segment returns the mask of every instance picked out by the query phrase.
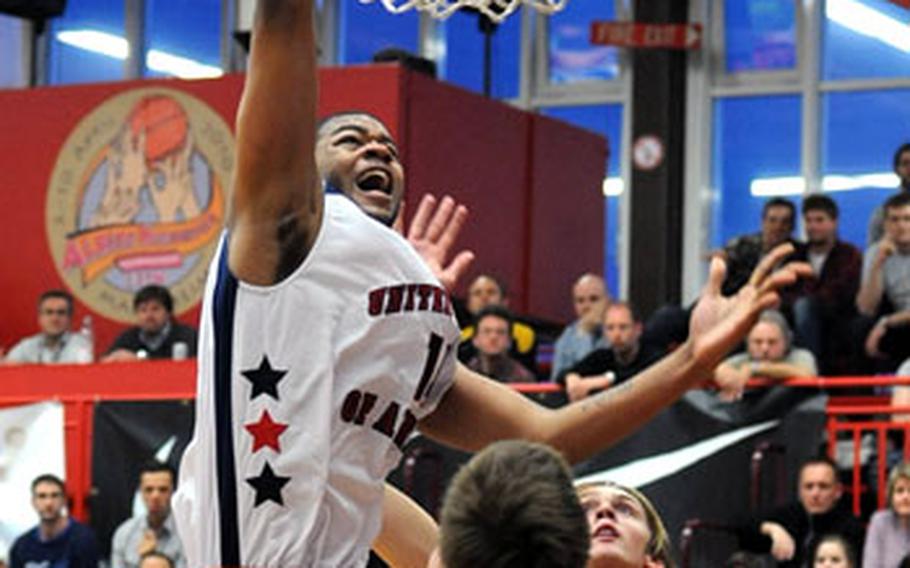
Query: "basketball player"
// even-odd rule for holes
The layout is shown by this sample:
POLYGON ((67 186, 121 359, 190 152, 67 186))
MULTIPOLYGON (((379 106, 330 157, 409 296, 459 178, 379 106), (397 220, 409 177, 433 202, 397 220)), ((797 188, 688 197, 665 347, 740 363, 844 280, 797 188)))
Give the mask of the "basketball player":
POLYGON ((317 72, 312 0, 260 0, 256 7, 249 70, 237 120, 237 158, 230 217, 209 276, 202 313, 195 433, 182 463, 180 488, 174 506, 190 566, 363 567, 381 519, 384 477, 397 463, 402 445, 415 428, 440 441, 473 452, 496 440, 520 438, 552 444, 570 460, 579 460, 614 443, 711 375, 713 367, 742 337, 761 310, 777 302, 776 290, 809 271, 807 265, 771 270, 791 249, 783 246, 769 254, 736 298, 722 299, 723 262, 713 262, 706 292, 693 314, 689 341, 634 379, 594 397, 552 412, 456 364, 453 351, 460 335, 444 288, 427 265, 451 282, 466 258, 445 263, 459 217, 450 199, 416 231, 426 263, 411 245, 387 226, 395 217, 405 185, 397 148, 386 128, 376 118, 358 113, 337 116, 316 127, 317 72))

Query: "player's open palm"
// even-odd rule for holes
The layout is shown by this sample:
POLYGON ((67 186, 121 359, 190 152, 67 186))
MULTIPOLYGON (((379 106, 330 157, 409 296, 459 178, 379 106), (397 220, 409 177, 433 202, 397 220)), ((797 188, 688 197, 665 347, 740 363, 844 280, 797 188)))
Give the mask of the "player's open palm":
POLYGON ((457 205, 452 197, 446 196, 438 203, 434 196, 427 194, 422 198, 406 236, 408 240, 447 290, 452 291, 460 277, 474 259, 474 253, 470 251, 461 251, 449 262, 449 256, 468 214, 467 208, 462 205, 457 205))

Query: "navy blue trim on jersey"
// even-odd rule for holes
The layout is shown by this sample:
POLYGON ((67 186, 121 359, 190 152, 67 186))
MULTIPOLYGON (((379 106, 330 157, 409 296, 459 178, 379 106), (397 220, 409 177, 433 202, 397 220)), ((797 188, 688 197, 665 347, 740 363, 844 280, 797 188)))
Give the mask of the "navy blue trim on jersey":
POLYGON ((213 300, 214 348, 214 382, 217 488, 220 517, 221 566, 241 566, 240 557, 237 500, 237 488, 233 434, 232 405, 232 350, 235 307, 238 281, 230 272, 228 265, 228 240, 225 236, 222 246, 213 300))

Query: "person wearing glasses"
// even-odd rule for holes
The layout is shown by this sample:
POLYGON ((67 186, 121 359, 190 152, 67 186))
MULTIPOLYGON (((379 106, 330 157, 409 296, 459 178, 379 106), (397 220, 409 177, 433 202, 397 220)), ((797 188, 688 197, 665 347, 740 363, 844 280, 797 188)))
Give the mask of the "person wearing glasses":
POLYGON ((73 310, 73 298, 69 293, 62 290, 48 290, 41 295, 38 302, 37 317, 40 332, 32 336, 22 339, 9 351, 3 362, 7 364, 31 363, 46 364, 71 363, 87 363, 93 361, 93 352, 91 342, 82 335, 71 330, 73 310))

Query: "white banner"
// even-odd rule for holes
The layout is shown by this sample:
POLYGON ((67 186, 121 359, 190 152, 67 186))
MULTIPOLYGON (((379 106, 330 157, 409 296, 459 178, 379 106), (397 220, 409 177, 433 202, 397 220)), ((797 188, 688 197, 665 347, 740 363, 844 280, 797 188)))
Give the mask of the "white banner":
POLYGON ((30 484, 35 477, 49 473, 64 479, 65 472, 64 433, 64 413, 62 404, 55 401, 0 409, 0 504, 0 558, 7 558, 9 548, 17 537, 38 523, 38 517, 31 504, 30 484))

